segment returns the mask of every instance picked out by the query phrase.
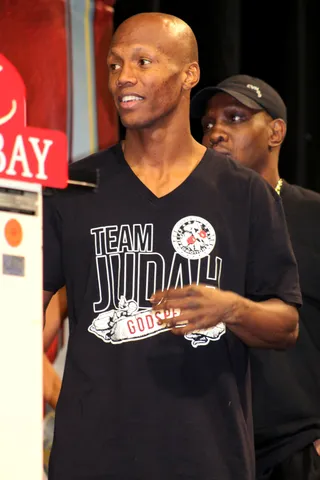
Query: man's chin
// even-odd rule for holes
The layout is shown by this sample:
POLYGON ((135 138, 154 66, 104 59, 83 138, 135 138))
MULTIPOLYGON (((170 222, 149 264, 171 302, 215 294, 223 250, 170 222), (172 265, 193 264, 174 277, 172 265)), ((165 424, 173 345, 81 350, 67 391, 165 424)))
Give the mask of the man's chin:
POLYGON ((131 130, 140 130, 144 129, 149 128, 152 126, 153 122, 142 121, 136 120, 131 120, 120 118, 122 124, 126 129, 131 130))

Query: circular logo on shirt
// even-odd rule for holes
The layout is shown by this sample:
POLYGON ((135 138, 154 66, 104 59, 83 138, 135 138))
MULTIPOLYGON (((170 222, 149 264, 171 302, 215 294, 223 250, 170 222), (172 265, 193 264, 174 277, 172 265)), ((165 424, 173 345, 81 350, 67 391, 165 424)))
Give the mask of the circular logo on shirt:
POLYGON ((173 246, 177 253, 186 258, 191 259, 200 259, 205 257, 210 254, 214 247, 216 242, 216 236, 215 231, 211 224, 206 220, 197 216, 187 216, 177 222, 172 231, 171 238, 173 246))

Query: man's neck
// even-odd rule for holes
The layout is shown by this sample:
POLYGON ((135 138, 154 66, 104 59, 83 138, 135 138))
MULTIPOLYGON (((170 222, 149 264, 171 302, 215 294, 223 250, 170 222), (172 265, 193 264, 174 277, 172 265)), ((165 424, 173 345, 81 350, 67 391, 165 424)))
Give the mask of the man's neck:
POLYGON ((181 164, 185 166, 193 162, 193 158, 204 154, 205 148, 197 142, 192 136, 189 130, 184 132, 180 130, 179 135, 174 135, 174 132, 154 132, 149 135, 139 132, 132 132, 128 131, 125 139, 122 144, 123 151, 127 162, 131 167, 135 168, 166 169, 181 164))
POLYGON ((269 168, 260 173, 263 178, 275 189, 280 179, 280 177, 279 172, 277 168, 273 169, 271 169, 269 168))
POLYGON ((123 143, 123 148, 125 159, 133 172, 140 180, 153 194, 159 198, 170 193, 183 183, 202 159, 206 150, 204 146, 200 144, 189 133, 175 139, 171 136, 165 137, 159 143, 158 139, 147 139, 135 138, 134 135, 128 135, 123 143))
POLYGON ((260 166, 258 173, 275 189, 277 186, 280 179, 279 168, 278 169, 279 159, 279 149, 274 148, 269 154, 267 158, 265 158, 263 162, 259 162, 260 166))

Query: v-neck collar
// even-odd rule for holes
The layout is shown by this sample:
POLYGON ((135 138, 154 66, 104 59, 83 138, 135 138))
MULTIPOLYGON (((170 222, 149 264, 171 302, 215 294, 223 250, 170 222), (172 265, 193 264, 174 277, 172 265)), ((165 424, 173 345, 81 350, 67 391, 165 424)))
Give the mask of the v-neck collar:
POLYGON ((209 155, 207 148, 203 156, 200 161, 183 182, 170 192, 165 195, 161 197, 157 197, 139 178, 133 171, 126 160, 122 149, 120 144, 118 144, 117 154, 121 167, 132 180, 132 184, 136 187, 138 193, 146 199, 146 200, 154 205, 163 205, 173 200, 178 197, 186 191, 190 183, 196 177, 197 177, 203 168, 204 164, 207 163, 209 155))

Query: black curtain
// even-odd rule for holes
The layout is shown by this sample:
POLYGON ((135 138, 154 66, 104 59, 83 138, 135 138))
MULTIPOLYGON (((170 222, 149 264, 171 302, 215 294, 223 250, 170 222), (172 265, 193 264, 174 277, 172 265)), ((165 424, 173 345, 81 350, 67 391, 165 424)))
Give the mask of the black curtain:
MULTIPOLYGON (((180 0, 117 0, 115 4, 114 28, 126 18, 136 13, 147 11, 159 11, 175 15, 186 21, 192 28, 198 40, 201 74, 201 81, 192 94, 205 86, 213 85, 230 75, 241 73, 260 77, 277 89, 286 103, 288 110, 288 132, 282 150, 280 160, 280 173, 288 181, 320 192, 320 133, 316 131, 320 108, 320 97, 316 73, 319 69, 320 59, 320 45, 316 7, 317 0, 280 0, 276 2, 253 0, 199 0, 193 3, 180 0)), ((192 130, 196 138, 201 140, 199 123, 192 122, 192 130)))

